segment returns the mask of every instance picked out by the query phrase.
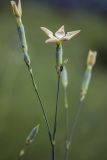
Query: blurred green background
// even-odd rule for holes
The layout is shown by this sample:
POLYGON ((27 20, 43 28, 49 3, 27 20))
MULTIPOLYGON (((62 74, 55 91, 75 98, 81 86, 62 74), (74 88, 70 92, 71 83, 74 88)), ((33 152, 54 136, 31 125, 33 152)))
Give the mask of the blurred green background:
MULTIPOLYGON (((74 3, 69 3, 65 5, 59 1, 47 1, 47 3, 42 3, 45 1, 22 1, 23 11, 23 21, 26 29, 26 33, 29 49, 29 51, 35 76, 41 96, 51 124, 53 126, 53 121, 55 106, 57 78, 55 68, 55 45, 46 44, 44 43, 46 36, 40 31, 40 26, 44 26, 55 32, 64 23, 66 31, 76 30, 80 29, 82 30, 80 34, 68 42, 64 44, 64 57, 69 59, 67 66, 69 78, 68 97, 69 101, 71 124, 78 104, 81 82, 85 70, 87 53, 89 49, 96 50, 98 51, 97 63, 96 64, 93 71, 93 75, 90 87, 80 115, 73 139, 72 150, 70 154, 70 159, 79 160, 107 160, 107 100, 106 96, 107 92, 107 20, 107 5, 106 1, 103 1, 103 5, 100 5, 101 0, 97 2, 93 0, 87 7, 88 1, 82 1, 81 6, 79 1, 76 1, 78 5, 71 5, 74 3)), ((10 3, 9 1, 0 1, 0 160, 17 160, 19 152, 24 145, 25 140, 30 131, 36 124, 40 123, 40 129, 36 140, 29 148, 24 158, 26 160, 46 160, 51 159, 51 149, 40 106, 37 98, 35 99, 34 91, 31 82, 31 80, 26 67, 23 61, 23 56, 21 52, 20 45, 16 29, 16 21, 12 14, 10 3)), ((65 137, 64 117, 63 89, 61 85, 60 92, 60 98, 59 121, 57 133, 57 159, 63 159, 64 153, 64 135, 65 137)), ((73 1, 64 1, 61 2, 73 2, 73 1)))

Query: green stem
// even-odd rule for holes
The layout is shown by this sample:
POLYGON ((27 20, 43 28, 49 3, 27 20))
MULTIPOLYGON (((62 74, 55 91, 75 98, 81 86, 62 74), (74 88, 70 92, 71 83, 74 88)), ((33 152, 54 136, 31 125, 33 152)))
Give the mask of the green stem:
POLYGON ((55 160, 55 144, 53 142, 52 147, 52 160, 55 160))
POLYGON ((77 110, 74 120, 73 124, 71 128, 70 137, 70 144, 72 144, 72 140, 75 130, 79 117, 82 106, 83 102, 82 104, 83 101, 80 100, 77 110))
POLYGON ((57 91, 56 104, 55 115, 54 119, 54 123, 53 136, 53 148, 54 160, 55 158, 55 148, 56 134, 57 127, 58 119, 58 109, 59 95, 60 81, 60 72, 58 75, 58 82, 57 91))
POLYGON ((81 100, 80 99, 79 104, 77 108, 77 111, 75 115, 73 124, 70 131, 70 137, 68 143, 68 153, 66 154, 69 154, 69 149, 72 144, 73 137, 75 132, 76 127, 79 117, 81 109, 83 105, 81 104, 83 104, 83 100, 81 100))
POLYGON ((38 98, 43 114, 46 126, 48 131, 49 138, 51 145, 53 151, 53 142, 51 130, 47 116, 46 112, 43 105, 40 95, 38 91, 37 87, 33 74, 32 69, 30 63, 31 65, 30 60, 30 58, 28 52, 28 48, 26 38, 24 26, 22 23, 22 20, 19 18, 17 18, 17 27, 20 40, 22 48, 22 50, 24 54, 24 60, 27 66, 31 77, 35 92, 38 98))
POLYGON ((42 101, 39 93, 37 87, 35 80, 33 75, 32 68, 28 68, 29 70, 29 71, 32 81, 34 88, 35 92, 37 96, 42 110, 45 121, 46 126, 47 128, 50 141, 52 147, 52 135, 51 130, 47 116, 46 112, 42 103, 42 101))
POLYGON ((63 159, 68 160, 68 148, 69 134, 69 114, 68 105, 67 92, 67 88, 64 88, 64 96, 65 110, 65 158, 63 159))

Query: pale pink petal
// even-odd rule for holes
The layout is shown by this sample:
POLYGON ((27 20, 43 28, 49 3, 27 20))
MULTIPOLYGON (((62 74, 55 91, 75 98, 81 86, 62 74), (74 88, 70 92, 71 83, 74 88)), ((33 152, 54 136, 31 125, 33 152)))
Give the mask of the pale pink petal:
POLYGON ((11 5, 15 5, 14 4, 16 5, 16 2, 14 1, 10 1, 11 5))
POLYGON ((55 36, 59 39, 65 36, 64 26, 65 25, 61 26, 59 30, 55 33, 55 36))
POLYGON ((63 37, 59 40, 62 41, 68 41, 68 38, 65 37, 67 36, 63 37))
POLYGON ((20 13, 21 16, 22 14, 22 9, 21 4, 21 0, 19 0, 18 3, 18 9, 20 13))
POLYGON ((14 5, 16 5, 16 2, 14 1, 10 1, 10 2, 13 8, 14 5))
POLYGON ((96 64, 96 60, 97 52, 95 51, 89 50, 88 56, 87 59, 87 65, 90 66, 94 66, 95 62, 96 64))
POLYGON ((15 1, 10 1, 12 7, 13 13, 16 17, 20 17, 20 14, 17 6, 15 1))
POLYGON ((52 38, 50 38, 45 41, 45 43, 56 43, 60 41, 56 38, 54 37, 52 38))
POLYGON ((66 40, 69 40, 80 32, 80 30, 76 30, 78 31, 67 32, 66 36, 62 39, 66 40))
POLYGON ((44 27, 40 27, 41 29, 49 38, 53 38, 53 32, 48 29, 44 27))

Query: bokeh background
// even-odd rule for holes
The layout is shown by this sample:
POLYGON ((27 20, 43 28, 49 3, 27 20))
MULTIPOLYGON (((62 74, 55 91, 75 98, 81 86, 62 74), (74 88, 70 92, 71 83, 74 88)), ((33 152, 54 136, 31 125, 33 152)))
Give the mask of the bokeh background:
MULTIPOLYGON (((25 0, 27 1, 22 0, 23 12, 23 20, 26 30, 27 39, 35 77, 37 81, 38 87, 49 118, 52 126, 53 124, 53 120, 55 107, 56 91, 56 83, 57 78, 55 70, 55 45, 44 44, 46 37, 40 30, 40 26, 45 26, 54 32, 64 23, 66 31, 82 29, 81 33, 70 41, 64 44, 64 57, 69 59, 67 66, 69 78, 68 97, 69 101, 71 124, 78 105, 79 96, 82 79, 85 70, 87 53, 89 49, 96 50, 98 53, 97 62, 93 71, 93 76, 87 97, 84 103, 75 132, 72 145, 72 150, 70 153, 70 159, 79 160, 107 160, 107 81, 107 1, 105 0, 48 0, 25 0)), ((46 129, 42 115, 40 106, 37 98, 35 99, 34 91, 29 74, 23 61, 23 56, 21 52, 18 36, 17 35, 15 18, 13 16, 11 10, 10 2, 6 0, 0 0, 0 160, 17 160, 19 152, 24 145, 24 142, 30 130, 39 123, 40 127, 39 133, 34 143, 29 148, 24 158, 27 160, 46 160, 51 159, 51 150, 46 129)), ((63 159, 64 153, 64 117, 63 89, 61 86, 60 91, 60 98, 59 121, 57 133, 57 159, 63 159)))

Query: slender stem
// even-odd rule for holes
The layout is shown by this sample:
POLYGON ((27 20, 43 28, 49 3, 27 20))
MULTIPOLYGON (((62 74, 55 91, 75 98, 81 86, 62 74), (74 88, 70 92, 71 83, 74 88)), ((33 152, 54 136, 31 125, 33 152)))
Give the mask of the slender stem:
POLYGON ((77 110, 74 120, 73 124, 71 128, 70 137, 70 144, 72 144, 72 139, 74 135, 75 130, 79 117, 81 109, 83 105, 82 106, 83 102, 82 104, 83 101, 80 100, 77 110))
POLYGON ((65 112, 66 126, 66 140, 68 140, 69 132, 69 117, 68 106, 67 93, 66 88, 64 92, 65 96, 65 112))
MULTIPOLYGON (((46 112, 44 108, 44 105, 43 104, 39 93, 37 87, 33 74, 31 66, 30 58, 28 53, 28 49, 26 37, 25 32, 24 26, 22 22, 21 17, 17 18, 16 17, 17 23, 17 27, 20 40, 22 48, 22 50, 24 54, 24 59, 25 63, 27 66, 31 77, 35 92, 38 98, 43 114, 45 122, 48 132, 49 138, 51 144, 52 150, 53 148, 53 142, 51 130, 47 116, 46 112)), ((53 158, 51 159, 53 160, 53 158)))
POLYGON ((70 149, 66 148, 65 153, 65 158, 63 159, 68 160, 69 156, 69 150, 70 149))
POLYGON ((41 99, 40 95, 38 91, 36 83, 34 78, 33 73, 31 68, 28 68, 29 70, 32 81, 36 95, 37 95, 39 102, 40 103, 43 114, 45 121, 46 126, 47 128, 50 141, 52 147, 52 135, 51 130, 47 116, 47 115, 42 102, 41 99))
POLYGON ((55 160, 55 147, 53 143, 52 146, 52 160, 55 160))
POLYGON ((58 117, 58 107, 59 97, 59 93, 60 79, 60 74, 59 72, 58 79, 58 84, 57 91, 56 104, 55 116, 54 121, 54 125, 53 136, 53 140, 55 140, 56 136, 57 123, 58 117))
POLYGON ((53 148, 54 160, 55 158, 55 148, 56 134, 57 127, 58 117, 58 109, 59 95, 60 81, 60 72, 58 75, 58 82, 57 91, 56 104, 55 115, 54 119, 54 123, 53 136, 53 148))
POLYGON ((65 110, 65 158, 63 159, 68 160, 68 148, 69 134, 69 114, 68 105, 67 92, 67 88, 64 88, 64 96, 65 110))
MULTIPOLYGON (((80 99, 78 107, 77 107, 77 111, 74 118, 74 122, 73 122, 73 125, 71 126, 71 130, 70 130, 70 138, 69 138, 69 143, 68 143, 68 152, 69 152, 69 148, 70 148, 70 146, 72 145, 72 140, 73 140, 74 132, 75 132, 76 126, 78 121, 78 122, 79 116, 80 115, 80 112, 83 105, 82 104, 83 104, 83 100, 80 99)), ((66 153, 69 154, 69 153, 66 153)), ((67 156, 68 156, 68 155, 67 156)))

